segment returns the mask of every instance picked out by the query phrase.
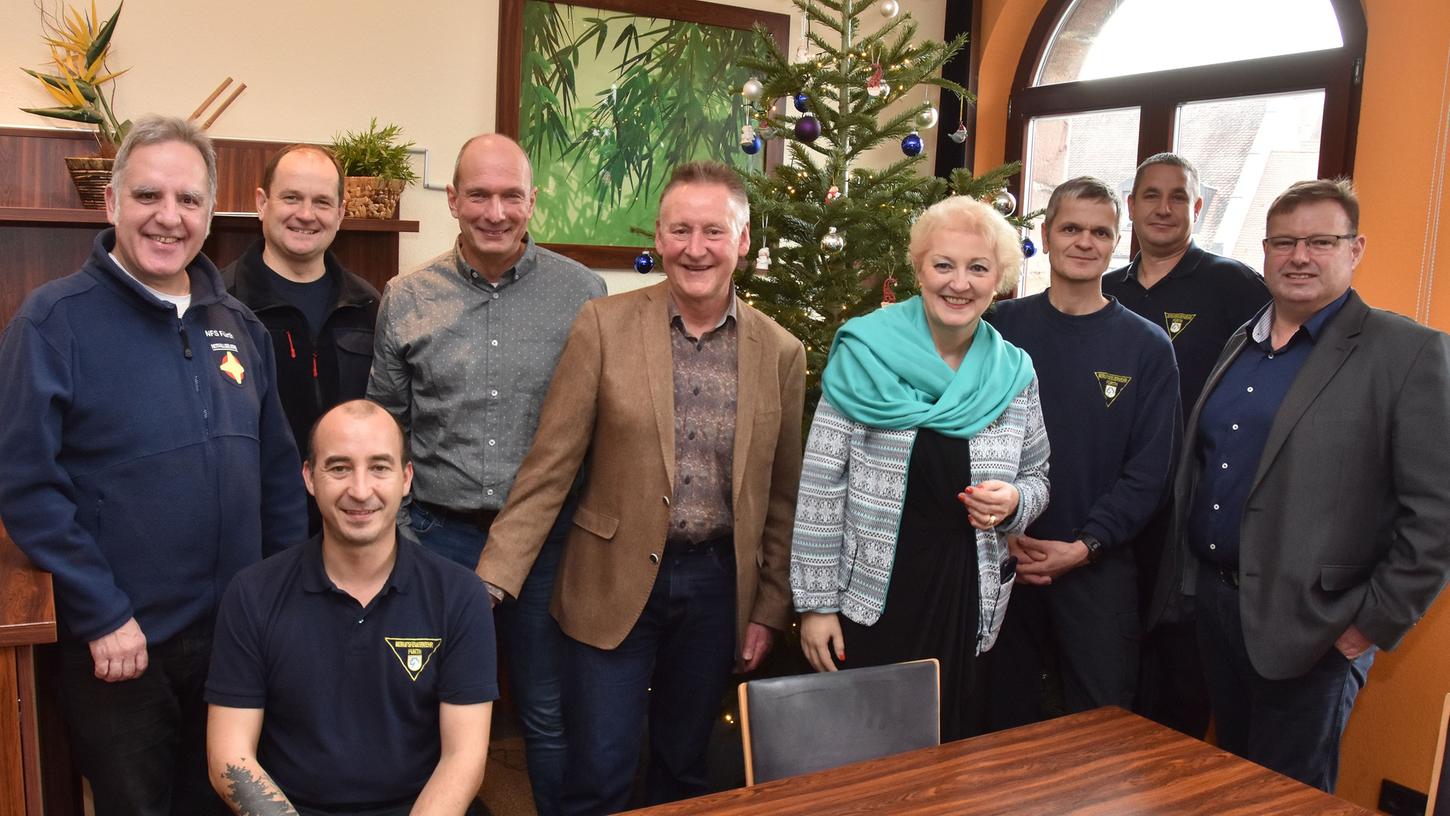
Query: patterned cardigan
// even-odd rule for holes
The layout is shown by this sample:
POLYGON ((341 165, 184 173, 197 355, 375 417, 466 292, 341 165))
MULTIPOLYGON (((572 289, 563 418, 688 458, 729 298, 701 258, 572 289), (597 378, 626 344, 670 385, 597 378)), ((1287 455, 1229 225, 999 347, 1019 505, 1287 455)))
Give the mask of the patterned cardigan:
MULTIPOLYGON (((906 472, 917 430, 887 430, 854 423, 822 398, 817 407, 807 442, 792 541, 790 583, 797 612, 838 612, 861 625, 874 625, 884 610, 906 490, 906 472)), ((1001 580, 1007 553, 1006 534, 1022 532, 1047 506, 1049 445, 1042 418, 1036 377, 1000 415, 969 441, 973 483, 995 478, 1013 484, 1021 494, 1017 513, 993 530, 976 530, 980 607, 976 652, 990 650, 997 636, 1016 575, 1001 580)))

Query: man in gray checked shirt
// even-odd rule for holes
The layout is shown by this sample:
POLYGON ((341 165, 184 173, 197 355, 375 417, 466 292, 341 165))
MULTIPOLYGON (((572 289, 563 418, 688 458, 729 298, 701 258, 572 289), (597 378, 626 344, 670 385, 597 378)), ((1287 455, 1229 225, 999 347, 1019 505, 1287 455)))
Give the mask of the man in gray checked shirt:
MULTIPOLYGON (((387 285, 379 310, 374 362, 367 394, 397 416, 408 433, 415 468, 409 524, 423 545, 474 570, 495 516, 506 500, 517 469, 533 439, 540 409, 575 316, 587 300, 607 294, 602 278, 580 264, 536 245, 526 232, 537 196, 527 156, 515 142, 497 133, 472 137, 461 149, 447 193, 450 210, 460 224, 456 246, 387 285)), ((517 598, 506 601, 497 612, 513 690, 525 734, 527 763, 539 814, 556 814, 564 769, 565 747, 559 689, 559 651, 562 635, 548 610, 555 576, 574 508, 571 500, 563 509, 517 598)))

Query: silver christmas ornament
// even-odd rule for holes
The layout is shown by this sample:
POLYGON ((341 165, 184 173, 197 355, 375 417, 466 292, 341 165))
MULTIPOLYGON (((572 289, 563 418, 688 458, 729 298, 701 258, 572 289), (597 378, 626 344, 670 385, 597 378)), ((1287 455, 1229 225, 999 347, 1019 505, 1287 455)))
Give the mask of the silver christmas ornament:
POLYGON ((890 19, 896 17, 900 10, 899 4, 897 0, 882 0, 879 6, 879 11, 884 18, 890 19))
POLYGON ((845 240, 842 236, 838 234, 835 227, 831 227, 821 241, 820 246, 823 252, 833 255, 843 250, 845 246, 845 240))
POLYGON ((1009 191, 1003 190, 993 200, 993 207, 1000 213, 1005 216, 1011 215, 1017 209, 1017 201, 1014 195, 1009 191))
POLYGON ((932 128, 938 123, 939 117, 938 109, 934 106, 929 106, 916 114, 915 120, 917 127, 922 130, 932 128))
POLYGON ((742 96, 749 102, 757 102, 762 98, 764 90, 762 83, 756 77, 752 77, 743 84, 741 91, 742 96))

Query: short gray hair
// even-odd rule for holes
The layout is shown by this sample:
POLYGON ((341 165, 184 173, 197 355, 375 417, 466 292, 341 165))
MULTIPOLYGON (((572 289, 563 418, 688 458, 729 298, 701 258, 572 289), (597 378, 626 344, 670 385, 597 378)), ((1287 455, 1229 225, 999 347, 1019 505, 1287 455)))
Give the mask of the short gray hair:
POLYGON ((749 224, 750 208, 747 190, 739 172, 733 168, 720 162, 705 160, 697 160, 676 166, 661 192, 660 202, 674 187, 685 184, 712 184, 726 188, 732 219, 735 223, 735 233, 737 238, 749 224))
POLYGON ((1197 169, 1190 161, 1178 154, 1170 152, 1162 152, 1153 155, 1144 160, 1136 169, 1131 193, 1136 195, 1144 173, 1150 167, 1157 165, 1165 165, 1179 167, 1185 172, 1190 200, 1198 200, 1202 198, 1199 176, 1197 169))
POLYGON ((1042 228, 1044 236, 1048 232, 1063 201, 1068 199, 1097 201, 1111 203, 1116 214, 1113 225, 1115 237, 1118 233, 1123 210, 1123 203, 1118 193, 1109 185, 1100 179, 1090 176, 1080 176, 1060 183, 1052 192, 1047 205, 1042 228))
POLYGON ((208 210, 214 210, 217 198, 217 167, 215 151, 211 141, 198 124, 175 117, 165 117, 153 114, 146 116, 135 122, 122 143, 115 158, 110 186, 118 195, 132 153, 135 148, 173 142, 179 142, 195 148, 203 158, 207 174, 208 210))

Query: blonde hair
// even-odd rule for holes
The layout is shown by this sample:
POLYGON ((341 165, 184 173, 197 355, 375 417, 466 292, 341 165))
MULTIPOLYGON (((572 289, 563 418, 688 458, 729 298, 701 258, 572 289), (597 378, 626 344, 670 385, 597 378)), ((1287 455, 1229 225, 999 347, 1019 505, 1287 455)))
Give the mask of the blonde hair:
POLYGON ((1017 230, 991 205, 967 196, 951 196, 931 206, 918 217, 910 232, 909 256, 913 267, 919 272, 932 234, 939 230, 957 230, 975 234, 987 240, 1001 273, 996 290, 998 294, 1007 294, 1015 289, 1024 257, 1017 230))

